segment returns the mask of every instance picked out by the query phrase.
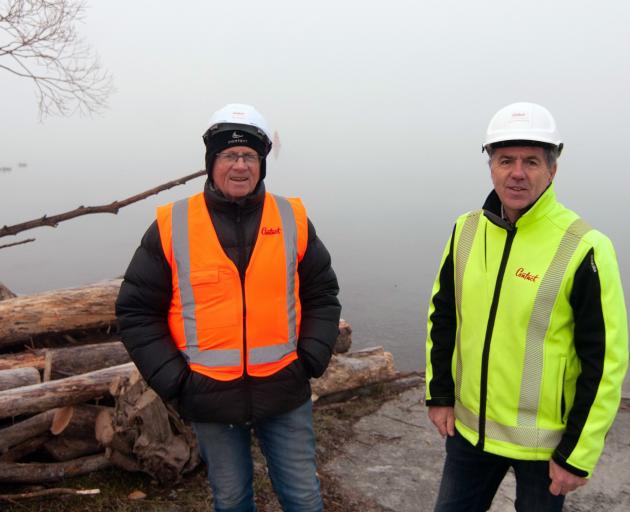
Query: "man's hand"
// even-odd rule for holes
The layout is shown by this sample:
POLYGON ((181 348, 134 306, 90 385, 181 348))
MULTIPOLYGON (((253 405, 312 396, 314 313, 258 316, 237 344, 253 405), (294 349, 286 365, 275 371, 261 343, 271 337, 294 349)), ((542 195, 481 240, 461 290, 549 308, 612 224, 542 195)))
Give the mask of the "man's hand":
POLYGON ((443 438, 447 435, 451 437, 455 435, 455 426, 454 428, 455 421, 454 408, 449 406, 429 406, 428 411, 428 417, 436 427, 443 438))
POLYGON ((549 460, 549 475, 552 482, 550 483, 549 491, 554 495, 565 495, 581 486, 585 485, 587 483, 587 479, 578 476, 564 469, 552 460, 549 460))

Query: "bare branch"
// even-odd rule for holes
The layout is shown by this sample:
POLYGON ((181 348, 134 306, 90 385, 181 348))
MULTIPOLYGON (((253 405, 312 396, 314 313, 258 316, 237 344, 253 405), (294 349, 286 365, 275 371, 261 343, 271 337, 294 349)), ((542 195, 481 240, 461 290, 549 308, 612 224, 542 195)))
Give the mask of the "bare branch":
POLYGON ((206 171, 202 170, 175 180, 173 180, 120 201, 114 201, 106 205, 92 206, 80 206, 74 210, 51 216, 44 215, 40 218, 17 224, 0 228, 0 238, 5 236, 14 235, 20 232, 43 226, 56 227, 60 222, 84 215, 96 213, 108 213, 117 214, 119 209, 176 186, 181 185, 194 178, 206 175, 206 171))
POLYGON ((24 240, 7 244, 1 245, 0 244, 0 249, 6 248, 23 244, 29 243, 35 241, 35 238, 30 238, 24 240))
POLYGON ((30 79, 34 83, 38 98, 40 119, 48 115, 68 115, 76 111, 90 114, 100 112, 106 107, 108 97, 113 91, 111 75, 103 69, 96 54, 78 35, 75 24, 82 21, 86 5, 81 0, 9 0, 0 4, 0 69, 20 77, 30 79))
POLYGON ((13 501, 17 500, 34 498, 46 496, 66 494, 79 495, 94 495, 100 493, 100 489, 88 489, 56 488, 51 488, 49 489, 44 489, 36 491, 14 494, 0 494, 0 500, 13 501))

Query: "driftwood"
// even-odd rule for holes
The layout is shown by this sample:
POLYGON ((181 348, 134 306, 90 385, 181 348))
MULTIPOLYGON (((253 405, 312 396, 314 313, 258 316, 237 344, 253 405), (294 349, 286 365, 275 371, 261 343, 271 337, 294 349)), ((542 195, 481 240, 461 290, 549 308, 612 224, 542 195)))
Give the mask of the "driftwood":
POLYGON ((31 367, 42 370, 44 368, 46 352, 45 348, 40 350, 28 351, 20 353, 0 355, 0 371, 5 370, 18 368, 31 367))
POLYGON ((0 430, 0 455, 9 450, 9 448, 29 439, 37 436, 46 432, 50 429, 56 410, 49 410, 42 413, 38 414, 20 422, 0 430))
MULTIPOLYGON (((106 395, 110 384, 116 377, 126 377, 135 367, 132 362, 67 378, 9 390, 0 391, 0 418, 39 412, 49 409, 77 403, 106 395)), ((343 356, 333 356, 330 366, 323 377, 313 382, 313 392, 315 397, 358 387, 389 378, 395 375, 392 356, 380 347, 356 352, 343 356)))
POLYGON ((16 297, 16 294, 14 293, 9 289, 2 283, 0 281, 0 301, 11 298, 16 297))
POLYGON ((82 345, 74 347, 39 349, 17 354, 7 354, 0 356, 0 371, 12 368, 33 367, 44 371, 47 355, 50 359, 51 371, 51 378, 56 379, 88 372, 111 366, 123 364, 130 361, 128 353, 120 341, 82 345))
POLYGON ((9 462, 20 460, 24 456, 42 447, 56 460, 64 461, 104 451, 102 446, 95 438, 95 423, 97 415, 108 408, 94 405, 81 404, 77 406, 50 410, 8 427, 0 431, 0 461, 9 462))
POLYGON ((36 368, 30 367, 23 367, 12 369, 0 370, 0 391, 40 383, 41 381, 41 377, 39 372, 36 368))
POLYGON ((14 501, 56 495, 93 495, 100 494, 100 489, 83 489, 61 488, 51 488, 49 489, 41 489, 41 490, 23 493, 7 494, 0 494, 0 500, 10 501, 14 501))
POLYGON ((143 192, 119 201, 114 201, 106 205, 92 206, 80 206, 76 209, 52 216, 45 215, 42 217, 10 226, 3 226, 0 230, 0 238, 5 236, 14 235, 20 232, 43 226, 56 227, 60 222, 88 214, 101 213, 106 213, 117 214, 120 209, 124 207, 166 190, 185 183, 190 180, 200 176, 205 176, 207 173, 203 170, 168 182, 143 192))
POLYGON ((18 461, 27 455, 28 455, 42 447, 52 436, 50 433, 45 433, 26 440, 12 447, 5 453, 0 456, 0 462, 13 462, 18 461))
POLYGON ((67 462, 49 463, 4 463, 0 462, 0 482, 7 483, 35 483, 54 482, 67 478, 87 474, 104 468, 110 466, 110 461, 106 458, 104 454, 100 454, 72 460, 67 462))
POLYGON ((314 401, 323 396, 357 388, 395 377, 396 373, 391 353, 387 352, 380 346, 342 355, 333 355, 329 366, 324 375, 311 383, 314 401))
POLYGON ((56 437, 44 443, 44 448, 56 461, 65 461, 88 455, 95 454, 103 451, 103 447, 95 436, 95 421, 100 412, 111 408, 86 404, 58 409, 50 430, 56 437))
POLYGON ((339 331, 333 350, 335 354, 348 352, 351 346, 352 342, 352 329, 349 323, 344 320, 345 319, 340 319, 338 327, 339 331))
POLYGON ((31 337, 45 334, 70 332, 75 330, 108 327, 115 321, 114 305, 120 286, 121 280, 114 280, 83 287, 58 290, 0 301, 0 349, 28 341, 31 337))
POLYGON ((73 459, 95 454, 103 451, 103 447, 96 439, 84 438, 75 438, 62 437, 50 439, 46 441, 43 446, 46 451, 51 457, 57 461, 69 461, 73 459))
POLYGON ((417 387, 425 382, 423 373, 412 371, 414 372, 397 372, 395 376, 390 379, 376 382, 371 384, 350 390, 333 393, 320 398, 315 402, 314 407, 318 409, 342 409, 346 406, 346 402, 361 396, 367 396, 384 393, 390 395, 395 393, 399 393, 411 388, 417 387))
MULTIPOLYGON (((0 391, 0 419, 36 414, 0 431, 0 482, 43 483, 93 471, 109 465, 115 465, 129 471, 144 471, 161 482, 174 483, 200 463, 195 435, 190 427, 145 384, 120 341, 57 348, 32 349, 18 354, 0 354, 0 387, 3 376, 19 370, 43 376, 44 382, 0 391), (37 450, 60 462, 42 462, 20 463, 20 457, 37 450), (84 402, 111 395, 115 399, 115 408, 88 406, 84 402)), ((54 335, 70 340, 69 333, 115 325, 114 302, 119 290, 120 279, 79 288, 54 291, 27 297, 17 297, 0 302, 0 350, 54 335)), ((396 377, 392 356, 380 347, 341 355, 351 346, 352 328, 343 320, 339 326, 337 345, 328 370, 322 378, 312 381, 313 398, 342 394, 396 377)))
POLYGON ((127 470, 145 472, 164 483, 178 481, 183 475, 196 467, 200 461, 197 449, 196 439, 190 427, 182 422, 178 415, 161 401, 136 372, 125 378, 121 378, 112 383, 111 391, 116 397, 116 405, 114 411, 103 411, 99 416, 96 423, 96 438, 108 448, 107 454, 113 463, 127 470))
POLYGON ((0 391, 0 418, 36 413, 50 409, 78 403, 108 395, 110 383, 117 377, 128 375, 136 366, 132 363, 120 365, 66 378, 8 390, 0 391))
MULTIPOLYGON (((111 463, 128 471, 142 471, 162 482, 176 482, 200 463, 194 433, 169 406, 165 405, 140 377, 132 362, 122 365, 67 378, 0 392, 0 415, 5 417, 31 413, 102 396, 108 393, 115 397, 116 405, 114 409, 87 405, 68 406, 45 412, 0 431, 0 482, 48 482, 96 470, 111 463), (46 463, 18 463, 21 457, 42 447, 56 460, 66 462, 46 463)), ((342 355, 334 355, 325 376, 312 382, 314 398, 342 393, 396 377, 391 355, 379 347, 342 355)))

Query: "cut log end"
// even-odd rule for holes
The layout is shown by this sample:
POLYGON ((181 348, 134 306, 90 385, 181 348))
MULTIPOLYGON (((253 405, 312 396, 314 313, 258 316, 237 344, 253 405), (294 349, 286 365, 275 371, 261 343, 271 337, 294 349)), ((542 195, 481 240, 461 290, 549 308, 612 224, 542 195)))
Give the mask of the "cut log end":
POLYGON ((50 431, 52 434, 57 435, 61 434, 66 428, 69 424, 72 418, 74 411, 74 407, 70 406, 67 406, 56 409, 51 426, 50 431))

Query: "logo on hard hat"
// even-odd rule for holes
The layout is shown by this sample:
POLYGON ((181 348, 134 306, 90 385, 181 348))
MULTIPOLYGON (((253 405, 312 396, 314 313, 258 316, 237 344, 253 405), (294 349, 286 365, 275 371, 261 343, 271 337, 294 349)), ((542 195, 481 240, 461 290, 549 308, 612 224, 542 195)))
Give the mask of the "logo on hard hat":
POLYGON ((244 135, 239 133, 236 131, 234 131, 232 135, 232 138, 237 139, 239 139, 244 137, 244 135))

